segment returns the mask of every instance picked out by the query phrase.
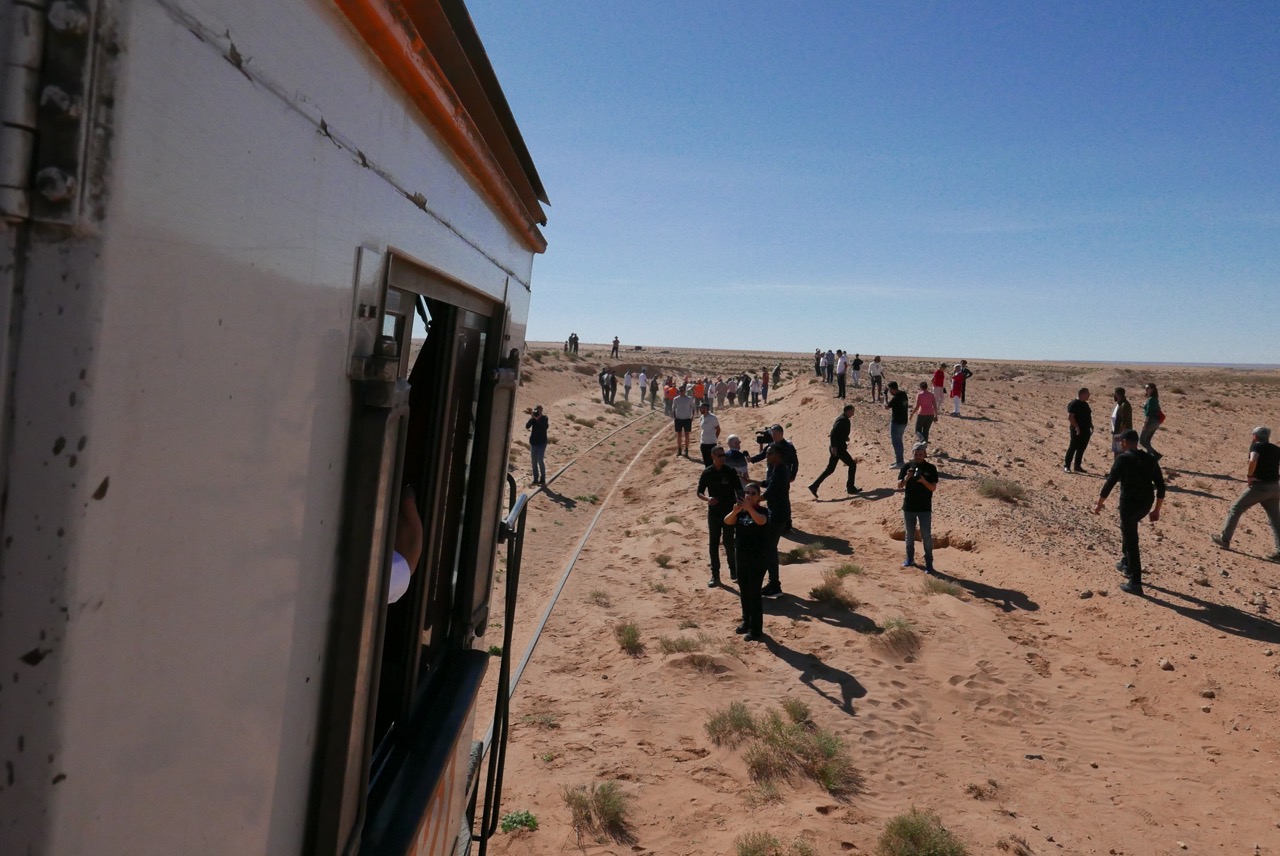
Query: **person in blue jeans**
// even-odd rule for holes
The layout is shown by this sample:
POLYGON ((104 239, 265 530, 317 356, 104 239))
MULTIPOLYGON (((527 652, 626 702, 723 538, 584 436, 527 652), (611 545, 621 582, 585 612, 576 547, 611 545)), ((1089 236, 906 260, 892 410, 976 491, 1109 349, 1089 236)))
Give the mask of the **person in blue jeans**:
POLYGON ((888 385, 888 400, 883 407, 891 411, 890 434, 891 442, 895 456, 895 461, 892 467, 901 470, 905 465, 903 437, 909 421, 909 400, 906 393, 899 389, 897 382, 891 381, 888 385))
POLYGON ((530 432, 529 442, 530 446, 533 472, 532 484, 546 485, 545 453, 548 442, 548 433, 549 419, 544 413, 541 404, 529 411, 530 417, 525 426, 530 432))
POLYGON ((933 574, 931 523, 932 498, 938 484, 938 472, 935 466, 927 460, 927 443, 921 442, 913 446, 913 459, 901 469, 897 487, 903 491, 904 539, 906 555, 903 567, 914 567, 914 542, 917 525, 919 526, 924 555, 924 573, 933 574))

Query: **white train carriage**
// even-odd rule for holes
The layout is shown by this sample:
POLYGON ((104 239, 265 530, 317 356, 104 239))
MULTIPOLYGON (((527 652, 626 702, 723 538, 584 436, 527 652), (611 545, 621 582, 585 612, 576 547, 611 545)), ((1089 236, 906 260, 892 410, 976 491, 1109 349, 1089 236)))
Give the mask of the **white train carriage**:
POLYGON ((523 350, 533 257, 543 249, 543 188, 463 4, 451 0, 0 0, 0 319, 4 417, 0 425, 0 855, 450 853, 468 848, 476 693, 489 658, 475 648, 485 631, 502 513, 519 351, 523 350), (414 487, 427 544, 407 595, 386 605, 395 514, 404 485, 414 487), (427 340, 411 364, 411 338, 427 340))

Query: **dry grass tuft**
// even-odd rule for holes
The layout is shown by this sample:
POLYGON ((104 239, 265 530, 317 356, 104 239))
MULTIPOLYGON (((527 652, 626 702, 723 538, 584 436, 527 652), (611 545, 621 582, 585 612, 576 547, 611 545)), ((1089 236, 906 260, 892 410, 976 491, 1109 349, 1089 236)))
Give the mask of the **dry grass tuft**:
POLYGON ((815 543, 800 546, 779 554, 778 560, 780 565, 786 565, 808 563, 814 561, 822 555, 822 546, 815 543))
POLYGON ((661 652, 665 655, 703 651, 711 639, 707 634, 701 633, 695 638, 681 636, 675 637, 659 636, 658 641, 661 652))
POLYGON ((654 559, 660 568, 666 569, 670 567, 670 563, 672 559, 671 555, 667 553, 659 553, 654 556, 654 559))
POLYGON ((979 494, 984 497, 997 499, 1012 503, 1024 500, 1026 492, 1023 486, 1013 481, 1002 479, 987 478, 980 481, 977 488, 979 494))
POLYGON ((623 621, 615 625, 614 629, 615 637, 623 651, 632 656, 638 656, 643 653, 644 647, 640 637, 640 631, 638 625, 631 621, 623 621))
POLYGON ((919 810, 913 807, 910 811, 890 819, 877 843, 876 853, 880 856, 966 856, 968 850, 953 834, 944 827, 935 813, 919 810))
POLYGON ((850 576, 861 576, 865 573, 861 566, 851 562, 846 562, 837 567, 834 572, 840 579, 850 576))
POLYGON ((589 789, 584 786, 562 787, 562 796, 571 813, 571 824, 580 842, 584 834, 590 834, 599 842, 611 839, 616 842, 627 843, 634 841, 629 816, 630 799, 621 789, 617 782, 608 781, 600 783, 593 783, 589 789))
POLYGON ((609 594, 604 590, 600 589, 596 589, 589 592, 588 600, 595 605, 606 608, 612 605, 609 594))
POLYGON ((903 618, 892 618, 885 621, 882 627, 882 631, 875 639, 876 644, 886 652, 901 657, 913 656, 918 653, 921 646, 921 639, 911 623, 903 618))
POLYGON ((822 576, 822 582, 811 589, 810 596, 815 602, 838 606, 851 610, 856 609, 859 605, 859 601, 852 595, 844 590, 842 578, 835 571, 825 570, 822 576))
POLYGON ((1015 856, 1034 856, 1034 853, 1026 839, 1018 835, 1014 834, 1007 837, 1000 838, 996 843, 996 847, 999 851, 1012 853, 1015 856))
POLYGON ((990 778, 984 783, 971 783, 964 788, 966 793, 975 799, 983 801, 994 799, 998 792, 999 786, 996 780, 990 778))
POLYGON ((953 582, 929 575, 923 582, 923 588, 926 593, 931 594, 944 594, 959 598, 963 595, 964 591, 962 587, 953 582))
POLYGON ((757 718, 753 717, 742 702, 734 703, 726 710, 713 715, 706 725, 708 733, 716 744, 734 746, 746 741, 743 757, 753 781, 762 786, 792 779, 797 774, 810 778, 836 797, 842 798, 862 790, 863 778, 853 765, 850 754, 838 736, 815 725, 809 718, 808 705, 792 700, 785 704, 787 717, 774 709, 757 718))

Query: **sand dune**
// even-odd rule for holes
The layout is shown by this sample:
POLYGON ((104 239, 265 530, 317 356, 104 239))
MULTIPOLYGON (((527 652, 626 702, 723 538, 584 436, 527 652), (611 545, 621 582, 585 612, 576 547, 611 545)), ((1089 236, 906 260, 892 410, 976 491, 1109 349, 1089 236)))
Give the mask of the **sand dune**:
MULTIPOLYGON (((767 644, 745 644, 731 632, 740 610, 733 589, 708 589, 704 509, 693 495, 701 464, 674 457, 669 424, 658 411, 605 442, 533 503, 516 634, 519 650, 590 519, 604 508, 516 695, 503 811, 529 809, 541 828, 497 836, 496 853, 732 854, 737 836, 759 830, 824 854, 872 852, 887 819, 914 806, 932 809, 975 853, 1012 852, 1016 835, 1035 853, 1280 853, 1280 784, 1275 717, 1280 680, 1280 625, 1273 619, 1280 566, 1267 561, 1271 535, 1260 508, 1244 517, 1232 553, 1221 552, 1208 540, 1241 488, 1251 427, 1276 424, 1280 373, 1209 369, 976 362, 964 418, 941 418, 930 448, 943 477, 935 498, 934 531, 954 545, 937 549, 935 564, 955 594, 926 592, 923 573, 902 568, 901 517, 884 410, 865 401, 866 387, 850 390, 861 496, 846 498, 837 472, 816 503, 803 488, 826 465, 826 431, 839 409, 832 387, 817 381, 806 356, 653 349, 623 353, 627 362, 713 374, 784 362, 784 381, 764 408, 720 410, 724 429, 750 438, 755 429, 779 421, 800 450, 801 476, 792 490, 796 531, 781 547, 818 546, 814 560, 782 568, 784 596, 766 604, 767 644), (1111 386, 1126 385, 1137 400, 1148 377, 1159 383, 1168 421, 1156 439, 1171 486, 1161 523, 1142 525, 1148 597, 1138 599, 1118 591, 1115 500, 1100 518, 1089 513, 1110 460, 1105 437, 1097 436, 1085 457, 1086 475, 1063 474, 1067 403, 1082 384, 1094 390, 1095 423, 1105 424, 1111 386), (800 774, 771 791, 752 781, 742 751, 714 744, 704 726, 712 714, 739 700, 759 715, 786 699, 808 703, 813 724, 842 738, 860 775, 860 787, 838 799, 800 774), (605 841, 575 835, 561 789, 616 780, 630 799, 630 834, 605 841), (860 567, 843 585, 860 603, 854 611, 818 603, 808 595, 824 573, 851 562, 860 567), (1010 479, 1026 490, 1018 503, 981 497, 976 487, 986 478, 1010 479), (613 631, 624 620, 638 625, 643 651, 624 654, 613 631), (919 639, 918 651, 889 645, 883 628, 908 623, 919 639), (643 446, 645 450, 609 499, 612 483, 643 446), (662 653, 680 638, 697 651, 662 653)), ((608 351, 587 345, 577 362, 550 345, 526 366, 521 404, 546 404, 551 420, 550 472, 607 433, 642 415, 640 408, 601 405, 594 377, 608 351)), ((933 359, 887 358, 890 378, 923 380, 933 359)), ((517 443, 512 459, 517 476, 528 478, 527 448, 517 443)))

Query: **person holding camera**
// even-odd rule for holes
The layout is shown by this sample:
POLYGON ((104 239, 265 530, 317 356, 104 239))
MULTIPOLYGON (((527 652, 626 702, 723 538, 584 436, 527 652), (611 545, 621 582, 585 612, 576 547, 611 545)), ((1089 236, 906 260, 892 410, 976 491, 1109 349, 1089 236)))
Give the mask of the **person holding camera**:
POLYGON ((742 489, 742 483, 737 472, 726 464, 726 454, 724 449, 717 445, 710 452, 711 462, 701 474, 697 487, 696 496, 707 505, 709 538, 709 551, 711 575, 708 587, 717 587, 721 585, 720 570, 721 566, 719 553, 721 540, 723 542, 731 579, 737 580, 735 553, 735 532, 733 527, 724 525, 724 511, 735 504, 742 489))
POLYGON ((838 462, 844 462, 848 469, 846 484, 846 494, 858 493, 860 489, 856 487, 857 461, 849 455, 848 448, 851 432, 851 418, 855 409, 853 404, 846 404, 832 425, 829 436, 829 447, 830 457, 826 468, 808 488, 814 498, 818 500, 818 490, 824 480, 835 471, 838 462))
POLYGON ((735 552, 743 619, 736 632, 743 635, 746 642, 763 640, 763 592, 761 587, 767 567, 767 560, 770 550, 776 558, 776 541, 770 537, 772 510, 760 505, 762 493, 760 486, 754 482, 748 482, 744 488, 742 499, 734 504, 722 523, 734 528, 735 552))
POLYGON ((526 410, 530 417, 525 426, 530 432, 529 441, 533 474, 531 483, 535 485, 546 485, 545 451, 548 444, 548 436, 549 418, 544 414, 542 405, 538 405, 530 410, 526 410))
POLYGON ((934 573, 932 558, 931 516, 933 495, 938 486, 938 472, 935 466, 926 460, 928 444, 920 441, 913 446, 913 458, 900 471, 897 488, 903 490, 904 540, 906 557, 902 567, 915 567, 914 554, 915 533, 918 524, 924 553, 924 573, 930 574, 934 573))

